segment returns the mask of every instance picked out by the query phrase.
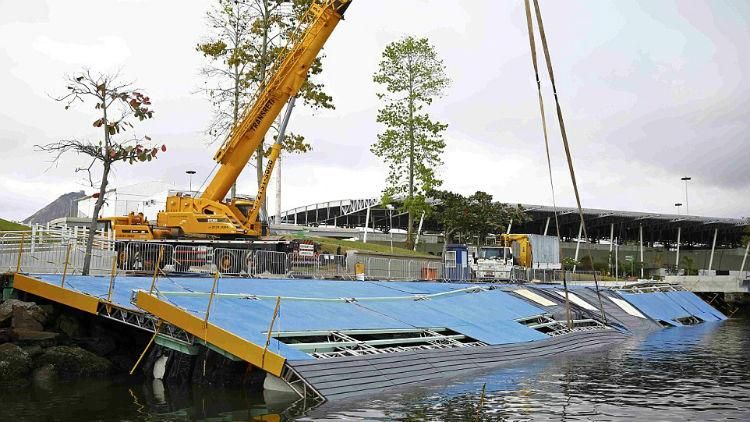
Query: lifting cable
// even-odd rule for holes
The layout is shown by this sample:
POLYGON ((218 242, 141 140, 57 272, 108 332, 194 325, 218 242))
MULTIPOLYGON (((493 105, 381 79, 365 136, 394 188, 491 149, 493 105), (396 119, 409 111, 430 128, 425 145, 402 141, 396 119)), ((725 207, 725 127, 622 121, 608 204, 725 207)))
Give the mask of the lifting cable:
MULTIPOLYGON (((542 45, 549 77, 552 86, 556 107, 557 116, 568 166, 574 191, 579 215, 584 238, 588 239, 588 236, 583 213, 571 154, 556 86, 546 37, 543 25, 540 8, 537 0, 533 0, 536 16, 537 24, 542 45)), ((605 323, 607 323, 606 314, 604 310, 596 272, 594 270, 593 277, 601 314, 605 323)), ((525 0, 525 4, 532 51, 534 53, 533 31, 533 27, 531 22, 529 0, 525 0)), ((586 247, 590 260, 593 266, 593 260, 590 245, 586 247)), ((536 64, 535 54, 533 60, 536 64)))
MULTIPOLYGON (((532 62, 535 74, 541 117, 544 139, 549 179, 551 190, 556 232, 558 242, 559 254, 562 255, 561 250, 561 243, 559 224, 558 211, 556 205, 555 191, 554 186, 551 165, 547 126, 538 68, 536 47, 530 8, 528 0, 525 0, 525 8, 530 46, 532 62)), ((566 316, 569 328, 572 329, 572 321, 566 276, 563 270, 563 283, 566 308, 566 316)))

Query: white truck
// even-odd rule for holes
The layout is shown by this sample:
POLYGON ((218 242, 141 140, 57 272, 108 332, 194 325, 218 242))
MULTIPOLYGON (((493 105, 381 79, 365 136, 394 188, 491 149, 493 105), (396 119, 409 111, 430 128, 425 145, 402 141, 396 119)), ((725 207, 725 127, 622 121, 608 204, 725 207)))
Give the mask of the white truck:
POLYGON ((482 246, 480 247, 470 247, 469 252, 471 257, 470 264, 475 279, 480 280, 510 280, 512 272, 514 266, 513 253, 510 247, 496 246, 482 246))

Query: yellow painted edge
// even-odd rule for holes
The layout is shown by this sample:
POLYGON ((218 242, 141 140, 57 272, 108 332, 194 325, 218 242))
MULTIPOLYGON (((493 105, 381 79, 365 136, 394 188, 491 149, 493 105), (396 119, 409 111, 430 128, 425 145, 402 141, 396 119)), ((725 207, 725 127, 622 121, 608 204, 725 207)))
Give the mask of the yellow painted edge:
POLYGON ((69 289, 60 287, 28 276, 21 274, 15 274, 13 281, 13 288, 63 304, 92 314, 97 314, 99 299, 89 295, 69 289))
POLYGON ((264 351, 262 347, 244 339, 211 323, 205 324, 203 319, 167 302, 161 300, 143 291, 138 291, 136 295, 136 306, 182 329, 195 336, 260 368, 276 376, 280 376, 285 362, 284 357, 270 351, 265 351, 265 360, 263 357, 264 351))

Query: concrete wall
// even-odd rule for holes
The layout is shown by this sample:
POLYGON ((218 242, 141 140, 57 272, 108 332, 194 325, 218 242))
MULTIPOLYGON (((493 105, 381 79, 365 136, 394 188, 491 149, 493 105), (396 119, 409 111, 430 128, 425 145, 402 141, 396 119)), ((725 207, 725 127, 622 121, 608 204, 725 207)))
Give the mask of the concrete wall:
POLYGON ((728 293, 750 293, 750 280, 738 275, 718 276, 669 276, 665 277, 665 281, 671 283, 678 283, 688 290, 695 292, 728 293))
MULTIPOLYGON (((716 270, 739 271, 745 248, 735 249, 716 249, 712 269, 716 270)), ((655 268, 675 265, 676 252, 666 250, 662 248, 650 248, 644 246, 644 260, 647 268, 655 268), (657 265, 660 259, 662 265, 657 265)), ((683 257, 688 256, 692 257, 696 269, 707 269, 709 264, 711 250, 690 250, 680 249, 680 268, 684 268, 683 257)), ((609 250, 609 245, 594 244, 590 245, 582 243, 579 252, 579 259, 587 255, 587 248, 591 246, 594 262, 608 262, 609 250)), ((620 245, 618 254, 619 260, 624 265, 626 256, 632 256, 636 262, 640 261, 640 254, 638 245, 620 245)), ((575 242, 565 242, 562 246, 563 257, 575 257, 575 242)), ((750 259, 747 260, 746 267, 750 267, 750 259)))
MULTIPOLYGON (((723 271, 739 271, 745 249, 740 247, 735 249, 716 249, 712 269, 723 271)), ((644 260, 647 268, 657 268, 675 265, 676 251, 668 251, 663 248, 644 247, 644 260), (657 265, 660 259, 662 265, 657 265)), ((684 268, 683 257, 687 256, 692 257, 695 269, 707 269, 710 258, 710 249, 690 250, 680 249, 680 268, 684 268)), ((581 243, 578 259, 588 255, 587 248, 591 246, 594 262, 608 262, 609 250, 609 245, 603 244, 589 244, 581 243)), ((626 262, 625 256, 633 256, 635 262, 640 261, 639 245, 620 245, 618 253, 621 271, 626 262)), ((431 243, 423 243, 418 244, 419 251, 436 255, 441 255, 443 246, 441 242, 431 243)), ((562 258, 574 258, 576 242, 562 242, 562 258)), ((371 240, 368 234, 368 243, 374 243, 384 245, 390 245, 390 241, 371 240)), ((405 242, 397 242, 395 236, 393 244, 396 247, 405 247, 405 242)), ((748 257, 745 270, 750 270, 750 257, 748 257)), ((631 265, 627 263, 627 270, 631 265)))

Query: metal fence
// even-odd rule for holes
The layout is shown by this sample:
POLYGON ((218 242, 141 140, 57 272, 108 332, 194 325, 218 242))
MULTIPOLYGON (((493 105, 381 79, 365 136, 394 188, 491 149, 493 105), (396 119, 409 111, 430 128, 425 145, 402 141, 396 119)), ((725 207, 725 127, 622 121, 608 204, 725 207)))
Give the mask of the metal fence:
MULTIPOLYGON (((353 256, 326 254, 307 255, 299 252, 283 252, 181 245, 155 242, 115 241, 110 233, 100 231, 95 235, 90 270, 90 274, 110 274, 114 263, 120 273, 150 275, 155 272, 202 275, 219 273, 226 276, 272 278, 361 279, 373 280, 473 281, 470 268, 447 265, 443 261, 405 257, 353 256)), ((18 232, 7 232, 0 234, 0 271, 20 271, 29 273, 80 274, 83 268, 87 230, 79 228, 53 228, 35 227, 32 231, 18 232)), ((508 280, 512 282, 532 281, 546 283, 561 283, 564 278, 571 284, 588 284, 594 281, 593 272, 543 269, 514 269, 508 280)))
POLYGON ((595 276, 598 281, 602 282, 602 273, 591 271, 578 271, 574 272, 569 270, 555 269, 534 269, 514 268, 510 281, 519 282, 524 281, 544 283, 553 283, 557 284, 561 283, 565 280, 567 283, 577 285, 577 284, 586 285, 594 282, 595 276))
POLYGON ((399 280, 419 280, 434 281, 443 280, 444 269, 441 262, 432 260, 425 260, 406 258, 370 257, 365 257, 361 263, 364 264, 365 278, 370 279, 399 280))
MULTIPOLYGON (((58 228, 48 229, 41 226, 35 226, 29 231, 20 231, 4 232, 0 234, 0 272, 21 271, 43 273, 64 273, 73 274, 82 272, 85 257, 85 247, 88 231, 80 228, 58 228)), ((110 233, 99 231, 94 235, 91 257, 91 274, 104 274, 110 272, 115 255, 114 244, 110 233)))

